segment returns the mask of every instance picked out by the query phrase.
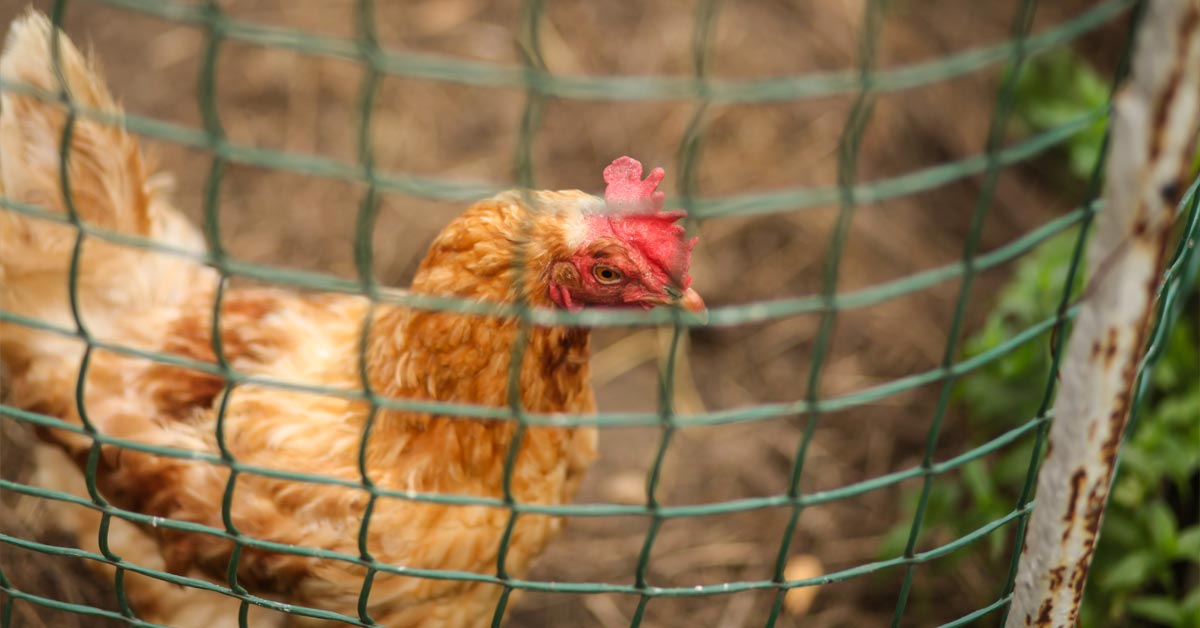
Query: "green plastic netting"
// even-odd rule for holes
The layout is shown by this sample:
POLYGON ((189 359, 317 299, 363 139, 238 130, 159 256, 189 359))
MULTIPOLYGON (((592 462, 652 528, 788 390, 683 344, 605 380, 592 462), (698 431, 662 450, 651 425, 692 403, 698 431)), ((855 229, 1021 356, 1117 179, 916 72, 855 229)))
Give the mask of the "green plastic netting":
MULTIPOLYGON (((94 238, 185 257, 218 269, 224 278, 238 277, 311 289, 368 295, 373 301, 519 317, 524 326, 556 322, 601 326, 668 326, 673 329, 670 356, 660 374, 658 411, 566 416, 524 413, 516 397, 508 408, 381 398, 366 386, 359 392, 265 380, 234 372, 222 359, 216 365, 119 346, 92 338, 76 313, 76 328, 63 328, 0 310, 0 320, 85 339, 84 373, 92 350, 100 348, 220 375, 233 387, 249 383, 369 400, 371 406, 517 422, 520 430, 533 425, 658 426, 662 433, 648 479, 645 505, 598 504, 532 505, 513 500, 389 491, 372 484, 364 471, 362 482, 299 475, 241 464, 226 450, 218 418, 219 456, 159 448, 106 436, 91 425, 81 402, 82 427, 10 406, 0 406, 4 419, 87 434, 94 442, 88 462, 88 499, 0 479, 0 490, 78 504, 102 513, 100 554, 0 534, 0 542, 46 554, 81 557, 114 565, 119 612, 50 599, 18 589, 0 572, 0 626, 11 626, 16 600, 145 627, 155 625, 137 618, 125 597, 123 581, 127 571, 242 599, 242 626, 251 603, 309 617, 372 626, 366 603, 376 573, 478 581, 505 587, 493 622, 499 624, 512 590, 570 593, 621 593, 640 597, 631 625, 640 625, 648 601, 658 597, 715 595, 758 589, 776 591, 767 625, 777 622, 787 590, 859 577, 890 567, 904 570, 892 625, 902 622, 916 567, 968 545, 1005 526, 1014 526, 1020 538, 1033 504, 1032 491, 1056 381, 1047 379, 1037 415, 979 447, 944 461, 935 461, 935 448, 956 380, 1052 330, 1061 329, 1075 313, 1067 291, 1078 271, 1084 239, 1098 207, 1103 158, 1097 164, 1079 208, 987 253, 979 253, 980 238, 1000 174, 1006 168, 1059 145, 1108 113, 1103 109, 1011 144, 1005 134, 1014 106, 1017 71, 1029 58, 1063 46, 1113 21, 1139 15, 1141 5, 1133 0, 1107 0, 1043 33, 1030 33, 1036 0, 1021 0, 1007 41, 931 61, 879 70, 876 61, 885 1, 869 0, 861 21, 858 66, 855 70, 739 81, 709 78, 709 48, 718 12, 716 0, 699 0, 693 22, 692 78, 554 75, 542 63, 538 26, 544 9, 542 0, 526 0, 518 33, 525 64, 516 67, 386 50, 377 41, 372 0, 357 1, 357 38, 349 40, 261 26, 227 17, 214 0, 194 5, 162 0, 102 0, 115 7, 201 27, 208 34, 198 90, 203 129, 132 115, 121 118, 72 103, 67 93, 46 93, 0 76, 0 89, 66 104, 69 114, 62 144, 65 163, 73 121, 83 116, 123 124, 134 133, 212 153, 203 209, 210 253, 197 255, 83 223, 71 207, 67 216, 0 197, 2 209, 76 227, 75 270, 82 241, 94 238), (821 318, 800 400, 692 415, 678 413, 672 405, 676 347, 694 321, 671 309, 651 313, 585 312, 574 314, 388 292, 375 279, 371 237, 381 193, 394 192, 440 200, 469 201, 499 190, 484 186, 377 171, 372 150, 372 114, 381 77, 391 75, 493 88, 518 88, 527 93, 515 166, 521 184, 533 182, 531 150, 541 104, 550 98, 607 101, 673 100, 694 103, 694 112, 680 149, 681 194, 675 203, 697 221, 786 211, 826 204, 839 206, 818 295, 713 308, 709 325, 726 326, 810 314, 821 318), (358 555, 274 544, 242 534, 228 515, 238 474, 260 474, 296 481, 363 488, 372 496, 507 508, 510 534, 519 515, 535 513, 580 517, 641 516, 651 520, 631 584, 544 582, 511 577, 505 569, 506 534, 494 575, 417 569, 377 562, 366 549, 369 512, 360 532, 358 555), (360 95, 357 163, 241 145, 226 140, 215 104, 217 54, 227 40, 355 61, 366 69, 360 95), (354 247, 359 281, 240 261, 222 247, 217 200, 227 164, 244 164, 364 184, 354 247), (695 196, 697 152, 705 134, 703 119, 709 105, 789 101, 850 94, 856 98, 839 142, 837 185, 715 198, 695 196), (860 145, 879 95, 925 85, 1007 64, 983 153, 886 179, 861 183, 856 172, 860 145), (842 251, 856 206, 926 191, 974 175, 982 181, 960 261, 856 291, 838 290, 842 251), (688 427, 760 420, 790 415, 806 418, 785 493, 703 505, 665 506, 655 498, 662 465, 675 432, 688 427), (917 292, 950 280, 962 280, 940 367, 841 396, 823 397, 817 393, 838 314, 917 292), (822 414, 861 405, 932 383, 941 391, 921 465, 831 490, 807 494, 799 488, 812 438, 822 414), (647 566, 660 526, 670 520, 767 508, 791 509, 772 579, 690 587, 657 587, 647 580, 647 566), (852 497, 914 479, 924 483, 904 554, 804 580, 789 580, 784 574, 794 528, 807 507, 852 497), (1012 261, 1054 235, 1077 226, 1080 232, 1057 314, 987 351, 963 361, 959 344, 974 279, 984 271, 1012 261), (102 444, 159 454, 205 460, 231 468, 224 504, 225 529, 149 517, 112 506, 96 487, 95 474, 102 444), (1009 514, 934 550, 916 551, 924 511, 935 478, 1031 435, 1037 442, 1021 498, 1009 514), (284 604, 255 595, 238 584, 236 565, 243 547, 344 561, 366 567, 357 617, 284 604), (223 585, 158 571, 123 560, 108 548, 104 538, 112 518, 223 537, 236 544, 227 581, 223 585)), ((1176 288, 1196 273, 1196 255, 1181 245, 1170 267, 1148 356, 1152 361, 1174 318, 1176 288)), ((1004 613, 1011 598, 1017 560, 1016 553, 1001 597, 948 625, 965 626, 991 613, 1004 613)), ((1188 238, 1199 232, 1194 185, 1185 199, 1188 238)), ((51 20, 59 26, 69 3, 54 2, 51 20)), ((1124 77, 1130 53, 1128 43, 1113 84, 1124 77)), ((1056 368, 1066 334, 1056 334, 1053 354, 1056 368)), ((506 476, 515 459, 517 438, 507 457, 506 476)), ((71 188, 64 168, 61 186, 71 188)))

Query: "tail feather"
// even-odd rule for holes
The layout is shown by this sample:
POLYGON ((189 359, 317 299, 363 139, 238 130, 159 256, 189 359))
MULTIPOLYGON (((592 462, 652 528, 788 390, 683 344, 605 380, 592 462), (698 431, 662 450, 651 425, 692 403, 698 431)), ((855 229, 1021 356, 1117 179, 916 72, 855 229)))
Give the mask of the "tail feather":
MULTIPOLYGON (((99 68, 77 50, 64 34, 54 41, 52 24, 42 15, 30 10, 12 24, 0 62, 0 76, 37 91, 37 96, 5 90, 0 98, 0 151, 4 156, 0 164, 0 182, 7 197, 65 214, 67 208, 60 180, 60 156, 68 109, 54 98, 63 91, 77 107, 119 118, 121 110, 105 86, 99 68), (57 72, 52 48, 56 43, 60 52, 57 72)), ((120 125, 86 116, 79 115, 70 129, 67 155, 69 191, 74 209, 81 220, 96 226, 129 234, 150 235, 150 209, 151 193, 146 168, 136 141, 120 125)))
MULTIPOLYGON (((82 389, 116 391, 86 401, 100 431, 119 432, 117 421, 151 420, 144 415, 123 416, 104 405, 123 403, 125 370, 95 366, 114 357, 99 348, 80 388, 85 343, 72 333, 78 324, 98 340, 149 351, 162 351, 167 330, 183 309, 212 294, 218 279, 217 273, 188 257, 167 254, 79 233, 74 224, 60 219, 70 212, 88 226, 154 240, 170 247, 196 253, 204 251, 203 239, 193 225, 168 204, 160 178, 150 175, 136 140, 120 126, 121 110, 105 87, 98 68, 40 14, 30 10, 12 23, 0 59, 0 74, 6 85, 0 92, 0 193, 7 202, 0 204, 0 311, 32 321, 0 320, 0 398, 7 404, 79 424, 76 393, 82 389), (58 94, 66 94, 79 113, 72 123, 58 94), (56 220, 22 211, 28 205, 59 216, 56 220), (47 324, 69 333, 40 330, 47 324)), ((157 580, 134 577, 126 581, 132 601, 150 617, 179 626, 225 626, 237 613, 226 597, 186 595, 157 580)), ((86 496, 80 474, 58 450, 42 449, 36 483, 86 496)), ((135 527, 115 524, 108 540, 121 555, 142 565, 163 565, 153 538, 135 527)), ((100 520, 93 511, 59 506, 50 511, 59 528, 75 533, 85 548, 96 539, 100 520)), ((43 435, 71 453, 86 451, 92 440, 53 428, 43 435)), ((253 625, 279 625, 280 619, 263 617, 253 625)))
MULTIPOLYGON (((98 66, 84 55, 41 14, 30 9, 11 24, 0 59, 0 76, 15 87, 0 90, 0 194, 15 206, 0 206, 0 310, 72 331, 80 321, 95 338, 146 349, 155 340, 156 321, 170 317, 173 307, 216 286, 213 272, 191 259, 161 254, 91 236, 84 237, 75 260, 80 233, 72 224, 16 210, 27 205, 64 217, 70 212, 91 227, 149 239, 192 252, 204 251, 203 237, 165 198, 161 186, 149 172, 136 139, 121 126, 122 111, 106 88, 98 66), (79 113, 68 126, 68 109, 57 96, 64 93, 79 113)), ((47 333, 13 323, 0 323, 0 355, 20 385, 20 374, 47 373, 63 380, 77 362, 80 351, 77 339, 47 333)), ((53 393, 53 407, 69 401, 53 393)), ((23 388, 40 388, 35 381, 23 388)))

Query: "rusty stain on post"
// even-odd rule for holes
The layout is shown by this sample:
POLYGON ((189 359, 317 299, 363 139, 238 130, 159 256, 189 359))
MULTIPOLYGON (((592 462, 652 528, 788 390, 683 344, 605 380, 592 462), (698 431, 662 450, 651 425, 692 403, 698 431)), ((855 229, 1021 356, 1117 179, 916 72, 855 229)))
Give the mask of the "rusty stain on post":
POLYGON ((1023 546, 1007 627, 1075 625, 1131 402, 1143 346, 1153 320, 1153 302, 1161 283, 1174 216, 1200 125, 1200 0, 1149 0, 1139 37, 1130 81, 1115 98, 1106 182, 1106 206, 1098 218, 1087 261, 1090 284, 1067 346, 1046 456, 1037 479, 1036 501, 1023 546))

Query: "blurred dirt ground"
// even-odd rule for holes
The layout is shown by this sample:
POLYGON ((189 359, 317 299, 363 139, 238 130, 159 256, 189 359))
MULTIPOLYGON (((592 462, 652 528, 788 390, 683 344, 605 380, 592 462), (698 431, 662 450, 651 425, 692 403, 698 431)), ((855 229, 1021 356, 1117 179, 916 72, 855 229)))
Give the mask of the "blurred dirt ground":
MULTIPOLYGON (((348 62, 229 42, 221 46, 216 92, 219 117, 231 142, 355 162, 361 68, 348 62)), ((511 185, 525 94, 389 76, 382 81, 373 114, 377 167, 385 171, 511 185)), ((240 259, 354 277, 353 228, 363 187, 342 182, 230 164, 220 191, 222 237, 229 253, 240 259)), ((838 146, 853 95, 781 103, 711 107, 699 164, 698 194, 712 197, 836 183, 838 146)), ((818 293, 837 207, 817 207, 768 216, 711 220, 695 226, 701 238, 693 270, 696 286, 712 306, 818 293)), ((600 189, 600 170, 614 157, 627 154, 668 169, 665 190, 678 190, 678 149, 696 105, 688 102, 607 102, 549 100, 532 145, 537 187, 600 189)), ((694 1, 602 2, 550 0, 541 27, 543 54, 552 73, 690 76, 694 1)), ((112 88, 129 112, 201 128, 196 83, 205 32, 86 0, 76 0, 67 12, 67 33, 100 58, 112 88)), ((759 0, 721 5, 711 51, 712 75, 730 80, 855 68, 863 0, 759 0)), ((879 97, 862 143, 858 179, 873 181, 979 153, 983 148, 1003 67, 879 97)), ((817 315, 749 325, 694 330, 677 396, 685 413, 805 398, 817 315)), ((971 177, 933 190, 857 209, 842 260, 839 290, 858 289, 958 260, 982 179, 971 177)), ((959 283, 951 280, 928 290, 839 314, 819 393, 837 396, 934 368, 941 360, 959 283)), ((679 430, 670 445, 657 498, 664 504, 697 504, 784 493, 805 418, 794 416, 766 421, 679 430)), ((940 383, 820 417, 800 482, 803 492, 831 489, 920 464, 940 383)), ((782 508, 666 522, 654 545, 646 578, 655 586, 685 586, 771 578, 790 511, 782 508)), ((520 3, 514 0, 379 0, 375 20, 383 46, 516 66, 520 3)), ((897 0, 890 3, 878 50, 880 68, 923 61, 1005 40, 1018 1, 897 0)), ((804 510, 790 546, 798 578, 876 561, 881 536, 902 516, 895 487, 804 510)), ((631 583, 648 521, 632 518, 576 518, 531 575, 539 580, 631 583)), ((656 363, 666 339, 656 330, 598 331, 594 369, 603 411, 656 408, 656 363)), ((464 206, 396 195, 385 196, 375 232, 376 270, 388 285, 406 285, 433 234, 464 206)), ((1053 157, 1004 171, 982 239, 982 250, 992 250, 1071 207, 1079 195, 1052 189, 1053 157)), ((821 587, 809 607, 794 599, 782 625, 871 626, 890 623, 904 572, 892 570, 821 587)), ((645 477, 661 435, 658 429, 620 428, 602 432, 601 457, 577 499, 582 502, 644 503, 645 477)), ((1004 574, 985 573, 968 561, 956 578, 933 578, 919 567, 903 625, 930 625, 958 618, 998 597, 1004 574)), ((633 596, 539 594, 523 596, 507 621, 510 626, 627 626, 639 600, 633 596)), ((0 566, 17 587, 115 608, 110 583, 96 581, 76 563, 4 546, 0 566)), ((713 597, 656 599, 645 608, 644 627, 762 625, 775 593, 763 591, 713 597)), ((220 3, 230 17, 346 38, 355 34, 352 0, 241 0, 220 3)), ((175 178, 177 205, 199 216, 211 156, 157 140, 144 145, 175 178)), ((12 535, 69 545, 38 517, 38 504, 5 495, 1 528, 12 535)), ((1088 55, 1109 68, 1124 39, 1124 19, 1077 44, 1088 55)), ((99 621, 16 603, 17 626, 97 626, 99 621)), ((5 422, 4 477, 22 479, 30 435, 5 422)), ((969 320, 978 322, 1005 270, 983 272, 972 291, 969 320)), ((961 417, 952 408, 937 446, 940 460, 966 449, 961 417)), ((1040 7, 1034 30, 1049 28, 1091 4, 1075 0, 1040 7)), ((28 2, 0 0, 0 26, 8 23, 28 2)), ((922 538, 920 548, 941 545, 950 539, 922 538)))

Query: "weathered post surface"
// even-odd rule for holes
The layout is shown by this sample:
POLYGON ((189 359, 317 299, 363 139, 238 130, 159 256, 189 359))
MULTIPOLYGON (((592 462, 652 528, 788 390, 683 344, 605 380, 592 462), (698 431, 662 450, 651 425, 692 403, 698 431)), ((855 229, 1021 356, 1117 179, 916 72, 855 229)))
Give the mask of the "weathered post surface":
POLYGON ((1134 54, 1131 78, 1115 98, 1105 189, 1106 203, 1098 216, 1087 265, 1089 285, 1066 350, 1046 456, 1037 479, 1036 500, 1022 550, 1007 628, 1075 625, 1124 430, 1129 417, 1136 376, 1146 338, 1153 322, 1153 302, 1161 283, 1176 206, 1183 193, 1200 122, 1200 0, 1149 0, 1134 54))

